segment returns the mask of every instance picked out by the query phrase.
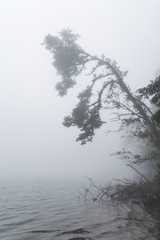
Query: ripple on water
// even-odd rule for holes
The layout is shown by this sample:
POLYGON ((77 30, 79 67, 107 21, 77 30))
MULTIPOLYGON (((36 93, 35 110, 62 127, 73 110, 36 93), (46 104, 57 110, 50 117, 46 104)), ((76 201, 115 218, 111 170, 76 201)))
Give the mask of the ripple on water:
POLYGON ((110 209, 92 202, 88 203, 80 202, 75 197, 75 193, 78 188, 78 185, 68 184, 56 181, 36 181, 34 182, 24 182, 14 183, 4 182, 0 184, 0 189, 1 193, 0 198, 0 206, 1 210, 0 215, 0 239, 5 240, 54 240, 107 240, 123 239, 127 240, 132 239, 132 240, 136 239, 139 233, 137 228, 133 229, 130 226, 126 227, 126 221, 119 216, 126 216, 126 209, 118 209, 110 207, 110 209))

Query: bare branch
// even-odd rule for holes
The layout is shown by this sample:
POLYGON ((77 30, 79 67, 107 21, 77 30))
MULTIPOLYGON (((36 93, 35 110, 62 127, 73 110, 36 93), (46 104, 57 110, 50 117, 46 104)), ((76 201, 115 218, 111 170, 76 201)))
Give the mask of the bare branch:
POLYGON ((149 179, 140 172, 134 167, 130 164, 128 164, 126 165, 130 167, 137 172, 140 176, 144 178, 147 182, 151 182, 149 179))

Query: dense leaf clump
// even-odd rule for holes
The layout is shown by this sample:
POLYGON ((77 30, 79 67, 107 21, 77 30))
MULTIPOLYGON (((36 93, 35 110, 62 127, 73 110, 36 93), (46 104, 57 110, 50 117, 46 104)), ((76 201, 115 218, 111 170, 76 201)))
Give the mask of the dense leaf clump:
POLYGON ((141 95, 142 96, 148 99, 150 99, 150 101, 154 106, 155 104, 156 108, 153 114, 152 118, 156 123, 159 127, 160 125, 160 76, 159 76, 146 87, 139 89, 138 91, 141 95))
POLYGON ((61 32, 59 37, 55 37, 50 35, 50 34, 46 36, 43 44, 45 45, 46 49, 48 49, 53 55, 53 65, 56 69, 58 74, 62 77, 62 81, 58 82, 56 86, 56 88, 59 92, 60 96, 64 96, 67 92, 68 89, 73 87, 76 84, 75 77, 82 71, 84 62, 86 61, 86 56, 84 55, 82 50, 76 42, 79 36, 76 34, 72 34, 71 30, 67 29, 61 32))

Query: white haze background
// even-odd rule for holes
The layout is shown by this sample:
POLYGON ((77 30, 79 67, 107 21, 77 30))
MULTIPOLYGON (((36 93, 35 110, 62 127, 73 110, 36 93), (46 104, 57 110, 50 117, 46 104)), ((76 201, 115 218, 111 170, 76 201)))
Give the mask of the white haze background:
POLYGON ((131 171, 125 167, 125 162, 110 156, 111 153, 121 149, 124 143, 126 148, 132 146, 132 140, 128 143, 120 138, 121 134, 113 134, 106 136, 105 132, 110 128, 109 118, 108 123, 102 130, 98 131, 93 143, 82 146, 75 142, 78 132, 76 128, 68 129, 62 126, 63 117, 70 113, 76 101, 76 95, 74 89, 70 91, 68 97, 60 98, 54 88, 58 77, 55 70, 51 65, 52 59, 50 53, 46 51, 41 44, 48 33, 55 35, 64 28, 68 27, 81 36, 79 42, 87 51, 97 55, 105 54, 106 56, 116 60, 122 70, 129 70, 126 80, 133 90, 148 84, 150 80, 155 78, 155 73, 160 67, 160 1, 156 0, 83 0, 79 1, 71 0, 0 0, 0 31, 1 35, 0 42, 0 144, 0 177, 11 177, 83 177, 84 175, 106 179, 130 176, 131 171))

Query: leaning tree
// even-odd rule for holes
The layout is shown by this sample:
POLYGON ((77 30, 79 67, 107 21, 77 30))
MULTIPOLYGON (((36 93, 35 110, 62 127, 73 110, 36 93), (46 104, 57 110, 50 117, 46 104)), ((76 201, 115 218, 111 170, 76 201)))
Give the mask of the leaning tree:
POLYGON ((47 50, 49 50, 53 57, 53 65, 56 69, 60 80, 56 85, 56 89, 59 93, 60 97, 66 95, 69 88, 72 88, 82 79, 77 77, 84 73, 90 80, 83 91, 78 94, 78 103, 72 111, 71 115, 64 118, 63 124, 67 127, 75 126, 80 129, 80 133, 76 140, 81 142, 81 144, 85 144, 89 141, 92 141, 96 129, 101 127, 106 122, 102 120, 101 111, 103 110, 112 109, 116 109, 116 119, 120 121, 122 129, 127 126, 134 126, 132 133, 140 138, 150 139, 153 144, 160 149, 160 133, 159 125, 156 120, 152 111, 144 102, 142 98, 143 97, 144 89, 140 94, 131 92, 130 88, 126 85, 125 80, 126 72, 121 71, 116 62, 111 60, 103 55, 99 57, 90 54, 81 48, 77 42, 79 36, 75 34, 69 29, 65 29, 60 32, 58 36, 47 35, 44 40, 43 44, 47 50))

